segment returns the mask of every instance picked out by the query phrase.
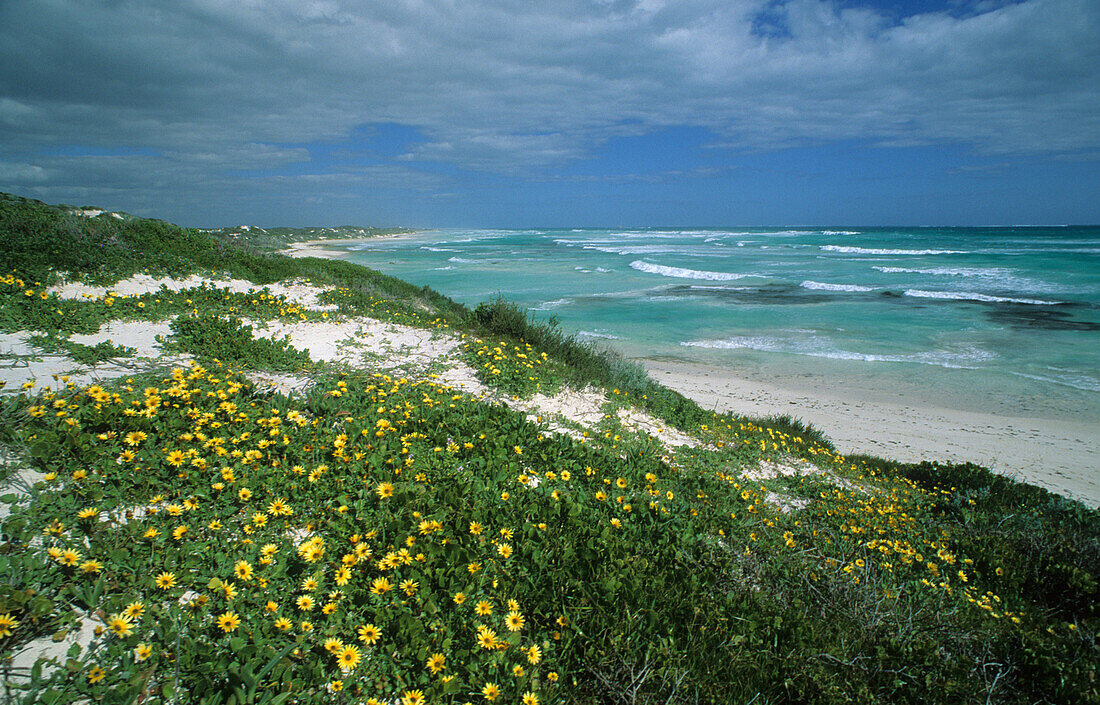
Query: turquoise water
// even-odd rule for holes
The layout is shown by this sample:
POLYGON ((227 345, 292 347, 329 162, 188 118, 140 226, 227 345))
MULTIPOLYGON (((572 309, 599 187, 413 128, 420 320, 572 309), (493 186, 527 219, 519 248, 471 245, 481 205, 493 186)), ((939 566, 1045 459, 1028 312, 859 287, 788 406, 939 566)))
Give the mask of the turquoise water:
POLYGON ((670 359, 721 366, 737 376, 834 391, 855 387, 886 399, 1008 414, 1100 420, 1100 227, 1020 228, 874 228, 866 229, 698 228, 498 230, 439 230, 351 245, 349 259, 473 305, 498 294, 529 308, 539 317, 555 316, 564 328, 637 358, 670 359))

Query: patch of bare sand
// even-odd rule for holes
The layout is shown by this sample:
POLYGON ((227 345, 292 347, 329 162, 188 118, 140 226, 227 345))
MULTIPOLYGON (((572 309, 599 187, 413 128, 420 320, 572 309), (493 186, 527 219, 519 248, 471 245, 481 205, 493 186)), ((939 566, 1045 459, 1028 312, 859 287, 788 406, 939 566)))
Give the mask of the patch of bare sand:
POLYGON ((619 410, 618 414, 620 421, 625 428, 643 432, 659 440, 665 447, 677 447, 682 446, 697 447, 701 444, 699 440, 679 430, 669 426, 665 423, 646 413, 633 408, 619 410))
POLYGON ((155 338, 159 336, 167 336, 171 333, 168 322, 111 320, 107 322, 94 334, 72 334, 69 341, 89 346, 94 346, 104 342, 110 342, 114 344, 134 348, 136 357, 147 358, 161 357, 162 351, 160 345, 155 338))
POLYGON ((257 293, 266 288, 274 296, 284 295, 287 300, 298 305, 318 310, 334 310, 336 305, 319 303, 318 296, 326 290, 303 281, 293 280, 266 285, 257 285, 246 280, 234 279, 221 280, 195 275, 184 278, 156 277, 144 274, 138 274, 108 286, 92 286, 77 282, 67 282, 48 288, 49 293, 55 293, 62 299, 96 298, 111 294, 119 296, 138 296, 165 290, 175 292, 185 289, 209 286, 228 290, 233 293, 257 293))
POLYGON ((136 348, 141 359, 123 358, 101 363, 93 367, 80 364, 68 356, 57 353, 44 353, 28 343, 31 332, 0 333, 0 380, 3 392, 18 393, 26 383, 32 383, 38 388, 46 387, 59 388, 68 383, 87 385, 108 379, 128 376, 151 368, 180 363, 187 360, 187 356, 163 356, 153 338, 168 331, 167 324, 159 323, 111 321, 103 326, 97 334, 72 336, 72 341, 88 345, 94 345, 108 340, 116 344, 136 348))

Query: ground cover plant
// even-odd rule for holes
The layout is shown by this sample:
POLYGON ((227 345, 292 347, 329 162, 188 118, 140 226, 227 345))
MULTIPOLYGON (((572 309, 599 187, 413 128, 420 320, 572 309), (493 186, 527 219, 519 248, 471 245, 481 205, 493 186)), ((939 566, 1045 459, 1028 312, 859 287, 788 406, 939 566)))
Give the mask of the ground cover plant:
POLYGON ((387 228, 352 226, 289 228, 284 227, 264 228, 248 225, 204 230, 208 234, 217 239, 226 241, 236 248, 254 252, 268 252, 284 248, 290 243, 325 240, 341 240, 378 237, 413 232, 405 228, 387 228))
MULTIPOLYGON (((158 381, 48 393, 26 408, 21 437, 47 474, 4 524, 8 594, 40 597, 32 609, 6 599, 11 634, 65 631, 78 619, 99 621, 104 633, 50 674, 30 683, 35 700, 175 698, 221 702, 252 687, 301 702, 375 698, 462 702, 501 690, 503 700, 612 699, 732 701, 762 693, 770 700, 837 702, 852 698, 919 702, 982 699, 999 673, 1005 692, 1066 702, 1089 692, 1094 647, 1088 587, 1053 613, 1003 567, 1019 567, 1003 550, 974 558, 959 551, 972 538, 947 519, 961 497, 946 488, 924 493, 913 481, 882 474, 769 429, 731 424, 715 430, 714 445, 671 462, 613 441, 584 443, 545 433, 514 412, 474 401, 434 383, 355 375, 329 378, 307 400, 256 396, 235 372, 195 365, 158 381), (825 474, 765 483, 742 480, 737 469, 801 449, 833 470, 853 471, 848 490, 825 474), (817 499, 811 510, 785 515, 767 498, 774 493, 817 499)), ((1088 523, 1073 526, 1080 543, 1088 523)))
POLYGON ((199 315, 186 315, 177 317, 170 325, 173 336, 164 343, 168 350, 189 354, 200 360, 218 362, 251 369, 292 370, 305 370, 313 367, 308 351, 297 350, 290 344, 288 335, 280 339, 256 338, 252 326, 244 324, 239 318, 233 317, 224 318, 215 314, 206 313, 199 315))
MULTIPOLYGON (((469 311, 433 293, 340 262, 300 261, 247 252, 228 259, 265 282, 274 271, 330 285, 322 300, 337 310, 314 312, 267 293, 235 294, 215 286, 129 297, 105 295, 67 302, 45 291, 56 272, 11 259, 20 270, 0 281, 0 323, 6 331, 39 330, 44 344, 64 345, 71 332, 93 332, 109 319, 173 320, 177 339, 203 360, 110 382, 33 387, 0 397, 0 442, 10 474, 0 532, 0 673, 5 699, 15 702, 272 703, 732 703, 1081 703, 1098 702, 1096 624, 1100 539, 1096 510, 972 466, 908 465, 841 455, 815 431, 790 418, 751 420, 708 412, 643 377, 633 368, 498 300, 469 311), (486 403, 433 380, 312 366, 315 385, 290 396, 255 388, 242 367, 306 364, 284 345, 260 350, 247 321, 319 321, 326 317, 364 315, 453 333, 482 381, 513 397, 595 382, 607 392, 601 422, 570 437, 503 405, 486 403), (694 443, 675 447, 625 425, 618 412, 636 409, 690 434, 694 443), (6 659, 55 637, 63 646, 56 657, 16 671, 6 659)), ((102 276, 156 270, 148 261, 74 255, 102 276)), ((41 216, 64 220, 64 211, 10 201, 41 216)), ((177 274, 206 271, 179 251, 177 274)), ((162 249, 182 230, 164 224, 162 249)), ((96 244, 94 228, 72 236, 96 244)))

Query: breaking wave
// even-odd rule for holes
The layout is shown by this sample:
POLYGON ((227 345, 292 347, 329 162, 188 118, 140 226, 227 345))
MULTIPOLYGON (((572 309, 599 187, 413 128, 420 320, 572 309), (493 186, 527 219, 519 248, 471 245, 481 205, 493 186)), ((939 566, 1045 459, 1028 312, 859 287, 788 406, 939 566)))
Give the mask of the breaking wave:
POLYGON ((1059 305, 1065 302, 1034 299, 995 296, 972 292, 940 291, 931 291, 915 289, 909 289, 904 292, 904 296, 948 300, 967 300, 990 303, 1009 303, 1031 305, 1059 305))
POLYGON ((752 274, 732 273, 697 270, 659 265, 639 260, 629 263, 632 268, 641 271, 668 277, 716 281, 728 281, 757 276, 752 274))

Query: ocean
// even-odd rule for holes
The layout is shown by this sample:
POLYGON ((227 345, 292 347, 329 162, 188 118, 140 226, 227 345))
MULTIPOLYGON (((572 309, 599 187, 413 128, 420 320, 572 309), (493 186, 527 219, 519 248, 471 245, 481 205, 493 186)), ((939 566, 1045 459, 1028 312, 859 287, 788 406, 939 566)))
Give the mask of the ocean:
POLYGON ((350 260, 440 292, 470 306, 499 295, 528 308, 538 318, 554 317, 566 331, 616 350, 631 358, 698 363, 727 370, 733 376, 832 392, 853 388, 884 400, 1020 416, 1100 421, 1100 227, 992 227, 980 228, 689 228, 433 230, 346 245, 350 260))

